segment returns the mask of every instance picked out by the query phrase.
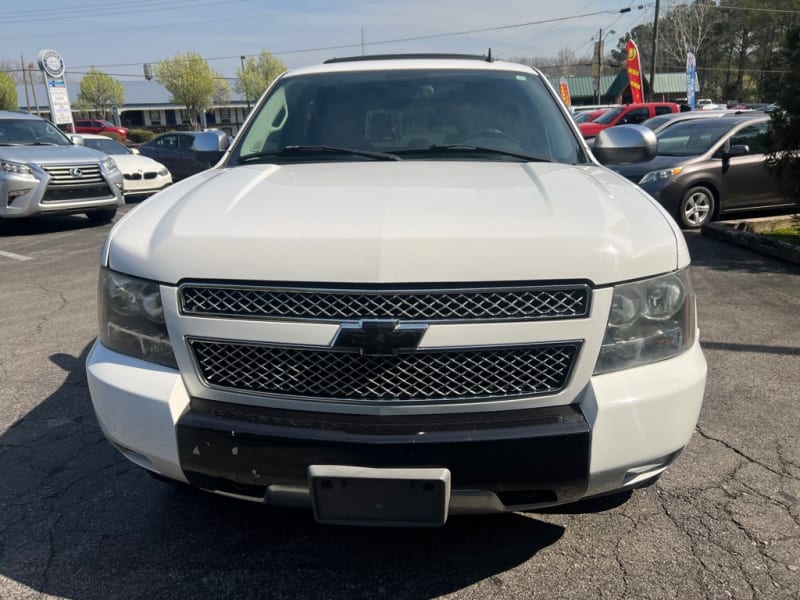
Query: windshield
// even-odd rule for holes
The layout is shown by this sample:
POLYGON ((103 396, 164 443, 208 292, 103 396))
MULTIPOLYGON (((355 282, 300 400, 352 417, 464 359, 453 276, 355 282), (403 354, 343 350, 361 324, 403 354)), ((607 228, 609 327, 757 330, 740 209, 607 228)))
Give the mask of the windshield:
POLYGON ((369 153, 391 154, 402 159, 523 160, 528 156, 538 159, 573 163, 587 161, 578 142, 553 96, 535 73, 458 69, 417 69, 413 70, 369 70, 287 76, 277 82, 247 129, 237 138, 239 142, 232 155, 232 162, 274 161, 291 162, 330 160, 375 160, 369 153), (343 149, 357 150, 361 153, 334 151, 343 149))
POLYGON ((72 143, 57 127, 48 121, 37 119, 2 119, 0 123, 0 145, 34 145, 38 144, 55 145, 71 145, 72 143))
POLYGON ((106 139, 84 138, 84 146, 97 150, 98 150, 110 155, 130 154, 130 151, 126 147, 112 139, 106 139))
POLYGON ((729 131, 734 127, 736 123, 729 123, 716 119, 692 119, 669 126, 656 134, 658 145, 658 154, 672 156, 697 156, 707 152, 729 131))
POLYGON ((624 108, 623 106, 618 108, 614 108, 609 110, 599 117, 592 122, 606 125, 611 123, 619 114, 623 112, 624 108))

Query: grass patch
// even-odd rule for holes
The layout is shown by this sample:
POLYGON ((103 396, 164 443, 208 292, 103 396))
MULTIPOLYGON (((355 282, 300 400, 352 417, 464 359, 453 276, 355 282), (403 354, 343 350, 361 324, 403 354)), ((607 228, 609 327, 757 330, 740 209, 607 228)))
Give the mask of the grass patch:
POLYGON ((800 222, 799 222, 791 226, 778 228, 773 230, 761 232, 762 235, 770 239, 784 242, 798 246, 800 246, 800 222))

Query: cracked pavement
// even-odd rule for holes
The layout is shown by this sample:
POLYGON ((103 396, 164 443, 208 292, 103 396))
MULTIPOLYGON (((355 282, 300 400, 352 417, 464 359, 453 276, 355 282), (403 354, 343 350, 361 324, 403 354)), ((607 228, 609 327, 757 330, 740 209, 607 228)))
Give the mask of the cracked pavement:
POLYGON ((309 513, 263 507, 157 482, 122 458, 101 436, 91 409, 82 363, 96 332, 95 295, 98 253, 109 226, 95 227, 77 215, 24 223, 0 222, 0 250, 33 258, 23 263, 0 255, 0 333, 0 565, 0 599, 61 598, 72 599, 310 597, 511 598, 800 598, 800 289, 800 269, 690 232, 701 336, 709 367, 706 397, 696 434, 682 455, 656 484, 627 496, 601 499, 580 506, 501 516, 451 518, 444 528, 431 530, 384 530, 317 526, 309 513))

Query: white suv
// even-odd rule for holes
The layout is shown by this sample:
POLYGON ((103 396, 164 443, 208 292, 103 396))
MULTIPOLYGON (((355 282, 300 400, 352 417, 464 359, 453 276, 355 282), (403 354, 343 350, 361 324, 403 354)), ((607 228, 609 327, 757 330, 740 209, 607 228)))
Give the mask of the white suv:
POLYGON ((655 152, 655 135, 639 126, 621 126, 598 134, 592 155, 546 77, 533 68, 476 57, 383 57, 341 59, 281 75, 264 95, 230 148, 220 132, 200 134, 194 145, 200 159, 221 157, 216 167, 178 183, 124 217, 111 231, 102 253, 99 286, 100 335, 86 362, 93 403, 102 431, 126 457, 158 476, 253 501, 311 508, 321 523, 437 526, 454 513, 502 512, 560 504, 652 483, 686 446, 699 416, 707 368, 699 346, 688 250, 675 222, 649 195, 598 163, 648 160, 655 152))

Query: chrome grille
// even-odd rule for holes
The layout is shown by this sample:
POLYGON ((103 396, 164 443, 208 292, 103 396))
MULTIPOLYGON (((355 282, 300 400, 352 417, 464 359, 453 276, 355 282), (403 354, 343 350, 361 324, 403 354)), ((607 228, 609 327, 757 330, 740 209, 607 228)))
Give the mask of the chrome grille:
POLYGON ((87 164, 83 165, 42 166, 50 176, 47 188, 42 198, 42 202, 57 202, 95 198, 113 197, 113 193, 102 175, 98 164, 87 164), (75 168, 81 173, 78 177, 75 168))
POLYGON ((105 183, 98 164, 83 164, 81 165, 44 166, 42 167, 50 176, 49 187, 62 187, 85 186, 101 184, 105 183), (80 172, 81 176, 76 176, 72 171, 76 169, 80 172))
POLYGON ((591 289, 586 285, 558 286, 525 286, 486 288, 397 290, 330 290, 186 284, 179 289, 182 312, 191 315, 277 319, 341 320, 378 319, 390 319, 436 321, 469 320, 518 320, 579 318, 588 315, 591 289))
POLYGON ((190 346, 201 377, 207 385, 267 395, 328 400, 375 402, 406 401, 487 400, 556 393, 565 386, 579 347, 577 341, 558 345, 423 351, 387 356, 374 356, 322 350, 200 340, 191 340, 190 346))

